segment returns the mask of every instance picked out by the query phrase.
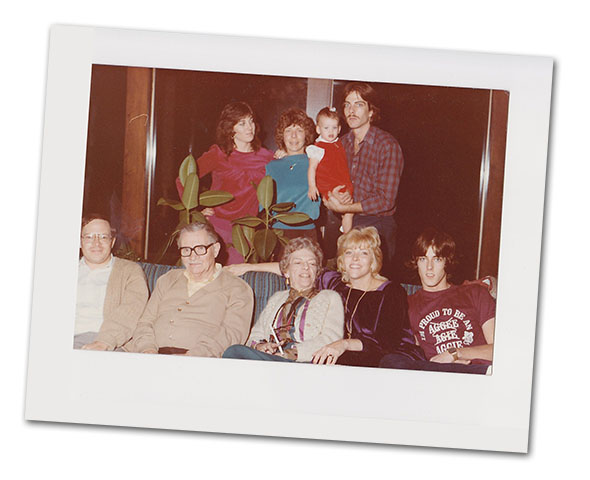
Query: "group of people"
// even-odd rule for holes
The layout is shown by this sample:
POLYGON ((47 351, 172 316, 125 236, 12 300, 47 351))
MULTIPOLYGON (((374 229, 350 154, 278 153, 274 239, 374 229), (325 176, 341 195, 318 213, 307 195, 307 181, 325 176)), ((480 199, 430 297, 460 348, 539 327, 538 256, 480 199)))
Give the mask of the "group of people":
POLYGON ((404 162, 400 146, 393 136, 373 125, 379 116, 375 90, 367 83, 349 83, 344 90, 343 115, 351 131, 340 138, 340 116, 331 106, 320 110, 315 123, 303 110, 292 108, 281 114, 274 134, 278 148, 275 154, 262 147, 254 111, 245 102, 232 102, 223 109, 217 128, 217 142, 197 160, 199 176, 212 175, 211 189, 231 192, 235 200, 205 212, 208 222, 185 225, 177 239, 182 268, 172 270, 160 277, 150 298, 142 269, 137 264, 111 256, 116 235, 107 218, 96 215, 83 219, 82 225, 75 336, 75 348, 102 350, 122 349, 136 352, 413 369, 484 373, 492 362, 495 302, 486 289, 478 284, 451 286, 449 270, 454 263, 455 243, 448 235, 434 230, 425 231, 416 241, 411 262, 419 275, 423 289, 406 299, 405 290, 382 275, 382 267, 389 266, 394 252, 396 199, 404 162), (276 181, 278 203, 294 202, 294 210, 308 214, 310 220, 299 225, 275 224, 290 242, 282 249, 278 263, 244 264, 242 256, 231 247, 232 220, 258 213, 256 186, 266 174, 276 181), (289 288, 272 295, 257 321, 251 326, 254 300, 250 286, 238 277, 249 270, 269 271, 285 277, 289 288), (316 223, 322 202, 328 214, 324 232, 320 237, 316 223), (336 258, 337 270, 324 270, 324 257, 336 258), (222 246, 229 247, 225 268, 217 262, 222 246))
MULTIPOLYGON (((286 239, 304 236, 320 241, 328 258, 335 258, 336 242, 341 232, 347 233, 352 227, 375 226, 382 239, 385 265, 389 266, 394 253, 396 225, 393 216, 396 210, 396 199, 404 164, 401 148, 394 136, 373 125, 379 118, 375 89, 367 83, 352 82, 345 86, 342 112, 350 131, 340 138, 340 116, 334 107, 323 108, 317 115, 317 125, 302 109, 290 108, 280 115, 275 131, 275 139, 279 150, 273 153, 262 146, 259 136, 260 128, 252 108, 244 102, 231 102, 222 110, 216 131, 217 142, 197 160, 199 176, 212 175, 211 189, 227 191, 234 196, 234 201, 204 212, 228 248, 227 264, 241 263, 244 259, 232 246, 232 221, 241 217, 257 215, 259 207, 255 188, 265 175, 270 175, 277 185, 277 203, 290 202, 295 204, 293 211, 306 213, 311 220, 297 225, 288 225, 277 221, 272 227, 282 229, 286 239), (316 224, 322 203, 326 211, 325 230, 320 237, 316 224)), ((183 188, 178 181, 179 194, 183 188)))
POLYGON ((178 247, 183 268, 171 270, 160 277, 149 299, 145 276, 138 264, 113 257, 111 251, 115 237, 108 220, 97 216, 83 219, 74 347, 91 350, 124 350, 130 352, 300 362, 474 373, 485 373, 492 362, 495 302, 486 288, 476 283, 461 286, 451 285, 448 270, 454 262, 455 244, 447 234, 428 229, 416 240, 412 261, 420 277, 422 289, 407 299, 405 290, 380 274, 383 257, 380 238, 375 227, 355 228, 339 237, 337 252, 338 271, 323 270, 324 255, 318 243, 306 237, 298 237, 289 241, 279 262, 222 266, 216 260, 221 248, 221 240, 210 223, 193 223, 183 228, 178 238, 178 247), (249 270, 267 271, 285 276, 288 288, 273 294, 252 327, 253 292, 247 283, 237 276, 249 270))

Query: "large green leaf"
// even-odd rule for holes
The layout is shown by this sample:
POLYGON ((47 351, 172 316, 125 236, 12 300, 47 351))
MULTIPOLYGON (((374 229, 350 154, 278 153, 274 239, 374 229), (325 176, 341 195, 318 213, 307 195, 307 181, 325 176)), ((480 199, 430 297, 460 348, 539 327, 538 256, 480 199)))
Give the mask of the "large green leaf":
POLYGON ((262 208, 266 210, 271 206, 273 200, 274 192, 274 181, 270 175, 265 175, 260 182, 257 189, 257 195, 259 203, 262 208))
POLYGON ((183 161, 179 169, 179 177, 182 185, 185 186, 187 179, 190 174, 197 174, 197 169, 196 162, 191 153, 183 161))
POLYGON ((181 210, 185 209, 184 205, 180 202, 167 199, 163 198, 160 198, 157 203, 158 206, 162 205, 169 206, 175 209, 176 210, 181 210))
POLYGON ((248 257, 247 262, 250 263, 259 263, 259 257, 255 249, 252 249, 250 254, 248 257))
POLYGON ((241 226, 237 225, 233 225, 232 230, 232 242, 235 249, 245 258, 249 255, 250 251, 250 247, 242 230, 241 226))
POLYGON ((206 223, 207 221, 206 217, 199 211, 192 211, 191 214, 191 222, 193 223, 197 222, 202 223, 206 223))
POLYGON ((287 245, 288 242, 289 244, 289 239, 286 237, 281 236, 277 236, 279 240, 283 245, 287 245))
POLYGON ((283 213, 273 216, 273 220, 277 220, 289 225, 294 225, 306 222, 310 220, 310 218, 307 214, 300 212, 293 212, 289 213, 283 213))
POLYGON ((177 230, 179 230, 190 223, 190 213, 188 210, 184 210, 179 212, 179 223, 177 226, 177 230))
POLYGON ((265 262, 269 260, 274 250, 278 240, 276 234, 270 229, 265 228, 256 232, 254 236, 254 247, 257 253, 261 260, 265 262))
POLYGON ((248 217, 243 217, 232 221, 233 224, 243 225, 254 228, 260 225, 264 225, 264 221, 260 218, 251 216, 246 216, 248 217))
POLYGON ((285 236, 285 230, 279 228, 277 229, 273 229, 273 230, 277 236, 279 241, 283 244, 284 244, 288 243, 289 239, 285 236))
POLYGON ((246 238, 250 245, 253 245, 255 231, 257 231, 253 228, 248 226, 242 225, 241 227, 244 234, 246 238))
POLYGON ((219 191, 211 190, 203 192, 199 195, 199 202, 201 206, 208 207, 215 207, 221 205, 230 201, 234 199, 233 195, 228 192, 224 191, 219 191))
POLYGON ((199 199, 198 191, 199 187, 199 180, 196 174, 192 173, 187 176, 183 194, 182 197, 182 202, 187 210, 191 210, 199 205, 198 201, 199 199))
POLYGON ((295 208, 295 203, 291 202, 284 202, 282 203, 278 203, 270 207, 270 210, 276 212, 287 212, 293 208, 294 206, 295 208))

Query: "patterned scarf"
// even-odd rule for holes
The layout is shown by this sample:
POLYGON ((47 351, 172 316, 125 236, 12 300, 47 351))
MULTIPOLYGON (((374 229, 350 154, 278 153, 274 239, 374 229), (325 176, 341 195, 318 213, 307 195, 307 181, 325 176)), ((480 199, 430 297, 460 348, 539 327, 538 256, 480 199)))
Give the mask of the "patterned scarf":
POLYGON ((320 291, 314 287, 303 291, 299 291, 294 288, 290 288, 288 297, 278 310, 272 325, 281 344, 285 343, 289 343, 293 341, 293 329, 295 320, 300 310, 311 301, 311 299, 320 291), (276 329, 276 325, 280 320, 280 326, 276 329))

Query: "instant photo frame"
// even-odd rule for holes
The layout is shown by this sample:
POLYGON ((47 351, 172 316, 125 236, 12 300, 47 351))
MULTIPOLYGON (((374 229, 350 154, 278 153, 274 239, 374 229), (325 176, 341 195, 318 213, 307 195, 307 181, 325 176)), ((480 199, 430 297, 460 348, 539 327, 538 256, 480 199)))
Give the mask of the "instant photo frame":
POLYGON ((140 427, 502 451, 527 452, 528 441, 551 88, 553 61, 549 58, 285 40, 122 30, 56 25, 51 29, 30 345, 25 417, 30 420, 140 427), (73 326, 92 66, 97 64, 350 80, 502 90, 509 92, 493 375, 468 375, 370 368, 340 367, 72 350, 73 326))

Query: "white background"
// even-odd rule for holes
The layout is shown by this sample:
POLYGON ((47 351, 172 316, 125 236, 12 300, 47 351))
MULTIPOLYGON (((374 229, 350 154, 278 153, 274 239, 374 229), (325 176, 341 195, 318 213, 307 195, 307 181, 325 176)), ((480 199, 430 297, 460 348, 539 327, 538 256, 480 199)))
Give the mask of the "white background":
POLYGON ((589 161, 586 144, 590 102, 587 95, 588 71, 585 16, 567 3, 499 2, 476 8, 469 2, 417 2, 417 6, 391 4, 387 11, 370 8, 373 2, 274 2, 219 2, 211 7, 192 2, 140 2, 131 6, 109 1, 84 8, 76 2, 54 1, 51 7, 21 3, 5 20, 2 31, 1 120, 3 163, 1 181, 3 231, 1 248, 7 260, 2 278, 4 335, 2 354, 2 436, 8 439, 2 467, 14 470, 18 478, 34 474, 61 478, 135 475, 150 478, 166 475, 264 475, 345 478, 381 476, 454 478, 465 473, 489 479, 505 472, 511 476, 546 473, 569 477, 580 468, 586 452, 588 423, 584 340, 587 309, 582 306, 587 269, 584 254, 588 232, 585 196, 589 161), (51 23, 63 23, 174 31, 231 34, 551 56, 556 59, 547 185, 545 226, 529 455, 522 455, 235 436, 24 422, 23 413, 43 117, 48 32, 51 23))

